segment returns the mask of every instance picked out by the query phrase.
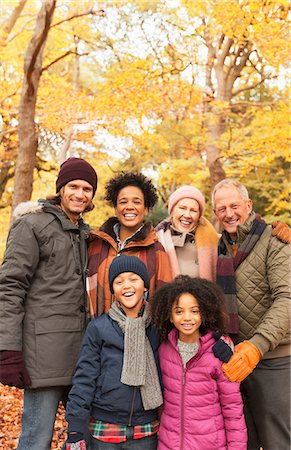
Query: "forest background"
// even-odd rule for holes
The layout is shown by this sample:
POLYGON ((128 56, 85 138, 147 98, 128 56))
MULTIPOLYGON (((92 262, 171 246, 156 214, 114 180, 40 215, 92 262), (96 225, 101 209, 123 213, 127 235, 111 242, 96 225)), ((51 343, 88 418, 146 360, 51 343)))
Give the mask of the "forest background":
MULTIPOLYGON (((117 171, 140 170, 152 178, 157 188, 160 200, 151 217, 155 223, 166 215, 167 198, 174 189, 182 184, 192 184, 201 189, 207 200, 206 215, 211 218, 210 192, 213 186, 224 177, 236 177, 248 186, 256 210, 268 221, 279 218, 290 224, 290 154, 288 44, 288 0, 106 0, 2 0, 0 6, 0 261, 3 254, 12 211, 19 202, 44 197, 54 193, 58 166, 69 156, 84 157, 93 164, 100 176, 94 211, 85 218, 94 227, 99 227, 113 212, 104 202, 104 185, 117 171)), ((15 448, 10 441, 6 448, 15 448)))
MULTIPOLYGON (((288 0, 256 0, 130 0, 85 1, 71 0, 2 0, 0 7, 0 187, 1 228, 0 259, 3 254, 11 212, 19 202, 54 193, 56 173, 60 163, 68 156, 80 156, 90 160, 100 176, 95 210, 86 218, 92 226, 99 226, 113 212, 103 201, 104 185, 118 170, 140 170, 154 179, 161 200, 153 216, 154 221, 165 215, 167 198, 174 189, 184 183, 193 184, 202 190, 207 200, 214 184, 224 177, 237 177, 248 186, 256 210, 269 221, 276 218, 289 222, 290 180, 288 46, 288 0)), ((211 206, 208 200, 206 214, 211 218, 211 206)))

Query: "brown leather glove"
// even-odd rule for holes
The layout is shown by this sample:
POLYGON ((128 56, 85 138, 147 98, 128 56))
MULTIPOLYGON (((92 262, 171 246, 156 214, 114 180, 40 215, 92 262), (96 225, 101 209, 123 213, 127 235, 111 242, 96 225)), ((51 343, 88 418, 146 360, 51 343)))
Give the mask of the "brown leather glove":
POLYGON ((31 380, 28 372, 25 366, 22 353, 21 351, 15 351, 5 350, 0 352, 0 382, 5 385, 12 386, 19 388, 28 388, 31 384, 31 380))
POLYGON ((253 344, 248 341, 244 341, 239 344, 235 346, 235 350, 233 355, 230 359, 228 363, 224 363, 222 366, 223 371, 225 375, 230 381, 235 382, 233 381, 239 382, 243 381, 254 369, 257 365, 260 360, 261 356, 259 350, 253 344))
POLYGON ((279 240, 285 243, 291 243, 291 229, 285 222, 279 221, 273 221, 271 225, 272 225, 273 229, 272 232, 272 236, 276 236, 279 240))

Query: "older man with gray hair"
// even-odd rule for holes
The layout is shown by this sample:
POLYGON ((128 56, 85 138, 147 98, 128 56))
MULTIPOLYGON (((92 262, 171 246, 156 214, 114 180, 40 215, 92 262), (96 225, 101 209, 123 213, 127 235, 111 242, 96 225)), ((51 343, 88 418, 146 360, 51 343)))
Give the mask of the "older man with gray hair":
POLYGON ((259 215, 254 212, 246 187, 235 179, 224 179, 216 185, 212 194, 213 210, 223 228, 222 235, 219 242, 219 251, 217 271, 217 281, 223 288, 226 296, 229 319, 229 332, 235 343, 235 351, 228 363, 223 364, 224 373, 231 381, 242 382, 241 387, 244 402, 248 433, 248 449, 285 450, 290 446, 290 299, 290 246, 272 236, 271 229, 259 215))

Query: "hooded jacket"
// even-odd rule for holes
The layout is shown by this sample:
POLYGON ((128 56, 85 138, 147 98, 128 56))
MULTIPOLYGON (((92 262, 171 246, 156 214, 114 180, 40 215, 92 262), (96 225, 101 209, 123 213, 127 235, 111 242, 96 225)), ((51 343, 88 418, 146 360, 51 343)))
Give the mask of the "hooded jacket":
MULTIPOLYGON (((98 316, 104 312, 108 312, 113 300, 113 296, 110 291, 108 276, 109 267, 112 261, 118 254, 118 247, 113 227, 119 221, 115 216, 106 221, 100 229, 96 230, 91 233, 89 248, 88 283, 88 293, 90 301, 90 311, 92 316, 98 316)), ((163 283, 171 281, 172 277, 171 269, 168 257, 163 247, 159 242, 153 227, 150 223, 145 223, 143 227, 134 235, 134 239, 127 243, 121 253, 128 255, 133 255, 139 257, 145 264, 149 273, 150 281, 149 297, 151 298, 156 289, 160 287, 163 283)))
MULTIPOLYGON (((291 354, 291 334, 290 330, 291 304, 290 265, 291 245, 283 243, 271 234, 271 227, 267 226, 260 238, 248 256, 237 268, 235 272, 236 296, 238 304, 239 324, 240 330, 239 334, 232 337, 235 343, 248 339, 259 349, 263 359, 267 359, 287 356, 291 354)), ((252 212, 246 223, 237 227, 237 246, 239 247, 249 234, 256 214, 252 212)), ((226 245, 228 254, 231 255, 231 246, 228 240, 225 230, 221 237, 226 245)))
POLYGON ((212 351, 212 347, 215 342, 210 331, 199 339, 198 353, 189 360, 184 368, 177 344, 178 333, 175 328, 168 334, 168 340, 160 345, 159 352, 160 364, 164 389, 164 407, 160 422, 158 450, 211 450, 247 450, 247 435, 239 384, 228 381, 221 369, 221 361, 215 357, 212 351))
POLYGON ((8 237, 3 263, 0 269, 0 303, 1 307, 0 324, 0 350, 14 350, 23 352, 24 358, 32 383, 31 388, 70 385, 86 325, 85 284, 87 257, 87 249, 86 240, 89 236, 89 227, 81 219, 78 226, 74 225, 62 210, 49 201, 42 201, 42 203, 28 202, 18 205, 19 216, 11 228, 8 237))

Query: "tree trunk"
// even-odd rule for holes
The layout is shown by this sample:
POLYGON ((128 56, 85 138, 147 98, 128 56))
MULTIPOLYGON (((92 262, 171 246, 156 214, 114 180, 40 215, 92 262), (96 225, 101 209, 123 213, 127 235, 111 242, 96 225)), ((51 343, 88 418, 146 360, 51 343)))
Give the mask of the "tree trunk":
POLYGON ((205 145, 207 166, 209 170, 212 189, 218 182, 225 178, 225 172, 224 170, 219 146, 216 144, 224 131, 225 127, 224 121, 221 116, 221 112, 212 110, 212 116, 206 125, 209 135, 209 142, 205 145))
POLYGON ((218 143, 221 136, 225 130, 225 123, 223 111, 218 107, 211 105, 212 102, 210 102, 205 105, 204 111, 206 114, 207 118, 204 125, 207 131, 208 137, 208 141, 205 146, 206 158, 206 163, 209 170, 211 186, 211 189, 220 181, 225 178, 225 172, 223 166, 223 162, 220 153, 220 149, 218 143))
POLYGON ((12 166, 13 163, 9 161, 6 162, 4 161, 1 168, 0 173, 0 199, 2 199, 7 183, 9 180, 9 179, 13 178, 14 174, 13 170, 10 170, 12 166))
POLYGON ((0 46, 6 46, 8 37, 12 30, 26 3, 28 1, 26 0, 20 0, 18 4, 14 9, 11 15, 7 21, 1 26, 0 31, 0 46))
POLYGON ((16 164, 13 201, 12 206, 12 213, 19 202, 30 200, 32 192, 33 180, 33 173, 36 159, 36 155, 38 144, 38 137, 35 124, 35 110, 38 90, 42 67, 43 57, 43 53, 56 3, 56 0, 43 0, 42 6, 37 18, 34 34, 28 46, 24 62, 24 76, 19 108, 19 124, 18 128, 19 138, 19 152, 16 164))
POLYGON ((207 118, 205 124, 208 133, 209 139, 205 146, 207 163, 209 170, 212 189, 219 181, 225 178, 225 173, 221 156, 218 142, 225 130, 226 117, 225 114, 225 105, 229 105, 233 96, 233 87, 235 82, 240 75, 246 64, 252 50, 252 45, 247 41, 239 45, 235 44, 234 40, 222 34, 216 44, 213 43, 206 27, 205 37, 205 41, 208 51, 206 70, 205 84, 207 94, 211 93, 211 97, 206 101, 204 110, 207 118), (215 96, 212 80, 212 75, 216 77, 216 94, 215 96), (215 98, 216 104, 214 102, 215 98))

